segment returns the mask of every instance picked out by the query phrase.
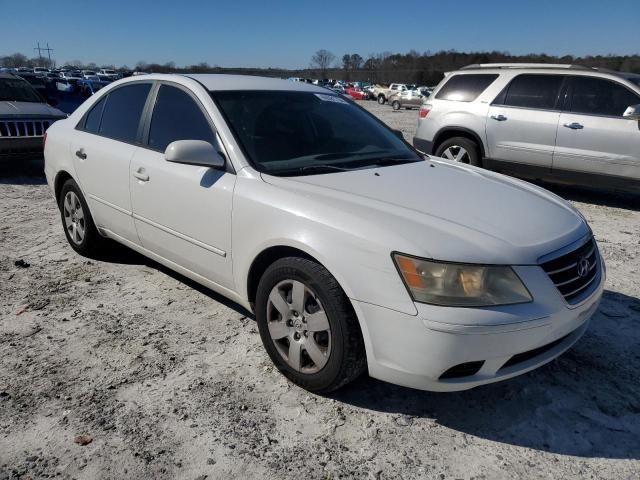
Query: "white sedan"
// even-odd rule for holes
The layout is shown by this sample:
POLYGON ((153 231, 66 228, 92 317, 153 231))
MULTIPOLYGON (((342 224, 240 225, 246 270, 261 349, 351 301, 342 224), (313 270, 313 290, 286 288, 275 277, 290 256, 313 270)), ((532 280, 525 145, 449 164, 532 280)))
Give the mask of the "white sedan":
POLYGON ((311 391, 328 393, 367 371, 374 378, 421 389, 440 391, 462 390, 525 373, 555 358, 573 345, 585 331, 601 297, 605 276, 604 265, 589 226, 577 211, 555 195, 533 185, 473 167, 421 156, 396 133, 345 97, 306 83, 246 76, 154 74, 117 81, 100 90, 66 119, 54 123, 45 142, 46 175, 60 210, 65 233, 71 247, 84 256, 110 246, 105 238, 116 240, 254 311, 263 343, 273 362, 290 380, 311 391))

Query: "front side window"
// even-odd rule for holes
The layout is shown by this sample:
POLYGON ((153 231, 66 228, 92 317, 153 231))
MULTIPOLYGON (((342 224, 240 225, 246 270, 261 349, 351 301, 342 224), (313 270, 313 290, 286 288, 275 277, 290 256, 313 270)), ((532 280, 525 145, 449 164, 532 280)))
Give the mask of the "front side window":
POLYGON ((494 104, 525 108, 542 109, 551 110, 555 109, 560 89, 565 76, 559 75, 531 74, 522 74, 514 78, 510 83, 493 102, 494 104))
POLYGON ((220 108, 239 143, 243 148, 249 160, 257 170, 274 175, 303 175, 334 172, 377 165, 382 166, 423 160, 415 152, 383 124, 359 107, 335 94, 291 91, 237 91, 212 92, 212 96, 220 108))
POLYGON ((621 85, 612 81, 593 77, 583 76, 579 77, 577 76, 572 78, 570 104, 569 111, 577 113, 621 117, 626 109, 630 106, 640 104, 640 98, 628 89, 621 85))
POLYGON ((179 140, 203 140, 215 145, 215 139, 212 129, 200 108, 189 94, 178 88, 161 84, 158 93, 151 120, 148 143, 153 150, 164 151, 171 142, 179 140))
POLYGON ((104 136, 130 143, 135 143, 142 113, 147 97, 151 87, 151 83, 139 83, 118 88, 109 93, 103 112, 98 134, 104 136))
POLYGON ((440 89, 435 98, 445 100, 468 102, 472 102, 494 82, 498 76, 497 74, 460 74, 456 75, 452 75, 440 89))

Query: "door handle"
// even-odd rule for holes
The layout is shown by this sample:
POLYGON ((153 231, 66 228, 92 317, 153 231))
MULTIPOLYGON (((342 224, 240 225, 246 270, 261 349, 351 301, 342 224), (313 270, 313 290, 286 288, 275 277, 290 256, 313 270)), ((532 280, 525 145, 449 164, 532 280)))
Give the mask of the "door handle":
POLYGON ((584 127, 582 124, 575 122, 571 123, 566 123, 563 125, 564 127, 576 130, 583 129, 584 127))
POLYGON ((144 168, 140 168, 132 174, 137 179, 143 182, 145 182, 149 181, 149 175, 145 173, 145 172, 144 168))
POLYGON ((75 152, 75 155, 79 158, 83 160, 85 160, 87 157, 86 153, 84 153, 84 149, 82 148, 81 148, 75 152))
POLYGON ((491 118, 497 121, 503 121, 507 120, 507 117, 501 114, 497 115, 492 115, 491 118))

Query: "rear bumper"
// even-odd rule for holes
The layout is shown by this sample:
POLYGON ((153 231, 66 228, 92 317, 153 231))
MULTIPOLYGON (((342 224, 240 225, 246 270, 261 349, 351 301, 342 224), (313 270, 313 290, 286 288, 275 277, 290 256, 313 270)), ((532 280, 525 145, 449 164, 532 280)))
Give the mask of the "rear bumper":
POLYGON ((369 373, 374 378, 413 388, 434 391, 457 391, 503 380, 528 372, 554 359, 572 346, 584 333, 599 304, 604 286, 604 275, 600 276, 598 288, 578 306, 568 306, 539 267, 526 267, 530 272, 517 272, 521 276, 528 277, 534 299, 533 303, 493 308, 464 308, 444 307, 416 304, 418 315, 414 316, 363 302, 353 302, 359 316, 363 321, 369 373), (447 377, 447 373, 461 369, 464 373, 447 377), (470 373, 464 369, 474 365, 470 373))
POLYGON ((0 138, 0 161, 15 161, 37 159, 43 159, 43 137, 38 137, 8 138, 0 138))
POLYGON ((413 137, 413 146, 418 150, 426 154, 431 155, 432 153, 433 146, 433 142, 429 141, 417 137, 413 137))

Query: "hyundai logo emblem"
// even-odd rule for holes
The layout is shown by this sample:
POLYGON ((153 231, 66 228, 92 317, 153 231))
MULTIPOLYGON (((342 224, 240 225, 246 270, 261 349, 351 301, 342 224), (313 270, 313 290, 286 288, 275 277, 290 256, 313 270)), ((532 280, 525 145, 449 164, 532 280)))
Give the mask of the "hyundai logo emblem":
POLYGON ((579 276, 579 277, 583 278, 587 276, 589 272, 590 268, 590 265, 588 259, 583 257, 578 261, 577 266, 577 272, 579 276))

